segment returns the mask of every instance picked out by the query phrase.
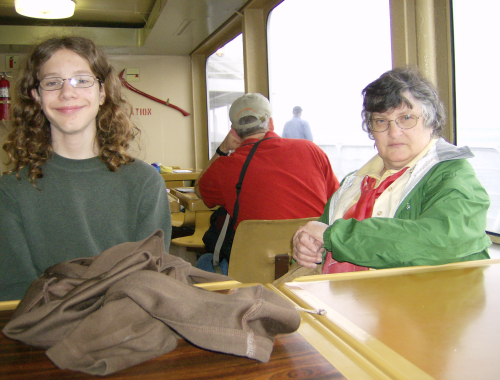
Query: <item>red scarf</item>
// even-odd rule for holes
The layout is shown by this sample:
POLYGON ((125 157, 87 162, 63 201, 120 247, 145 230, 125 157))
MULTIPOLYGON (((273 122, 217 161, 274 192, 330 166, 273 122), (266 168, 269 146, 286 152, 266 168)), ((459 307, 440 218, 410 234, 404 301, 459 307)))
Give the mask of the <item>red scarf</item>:
MULTIPOLYGON (((356 220, 361 221, 372 216, 374 205, 375 202, 387 187, 388 187, 404 173, 409 168, 407 167, 388 177, 375 189, 376 179, 366 176, 363 179, 361 185, 361 196, 357 203, 355 204, 344 214, 343 219, 355 218, 356 220)), ((322 274, 336 273, 340 273, 358 271, 365 271, 370 269, 368 267, 358 266, 348 262, 339 262, 333 259, 331 252, 328 252, 324 263, 322 274)))

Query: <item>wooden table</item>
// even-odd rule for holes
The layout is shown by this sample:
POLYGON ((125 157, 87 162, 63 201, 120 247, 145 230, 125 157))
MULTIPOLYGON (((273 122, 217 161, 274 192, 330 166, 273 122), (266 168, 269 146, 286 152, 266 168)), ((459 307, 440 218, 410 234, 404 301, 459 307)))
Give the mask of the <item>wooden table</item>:
MULTIPOLYGON (((181 205, 186 208, 186 213, 194 213, 195 225, 195 229, 192 235, 180 237, 171 240, 172 244, 195 249, 204 250, 205 246, 202 240, 203 236, 210 226, 210 217, 212 213, 217 207, 210 209, 204 204, 203 200, 199 198, 194 192, 183 192, 178 189, 174 188, 170 189, 170 193, 178 199, 181 205)), ((195 188, 189 187, 185 187, 183 188, 192 190, 195 188)))
MULTIPOLYGON (((277 337, 269 363, 263 363, 247 358, 212 352, 198 348, 181 339, 178 343, 178 347, 169 353, 157 358, 102 378, 111 379, 133 379, 140 380, 167 379, 197 380, 204 379, 230 380, 241 379, 345 379, 328 361, 324 358, 298 333, 277 337)), ((48 380, 55 379, 59 380, 70 379, 97 379, 102 377, 88 375, 84 373, 58 369, 45 355, 44 351, 7 338, 0 334, 0 380, 23 380, 31 378, 35 380, 41 379, 48 380)), ((14 311, 0 311, 0 328, 4 327, 14 311)))
MULTIPOLYGON (((206 206, 202 199, 201 199, 193 192, 184 192, 179 190, 175 188, 170 189, 171 194, 178 198, 181 205, 190 211, 196 212, 197 211, 207 211, 217 209, 217 207, 211 209, 206 206)), ((184 187, 184 189, 188 189, 192 190, 195 188, 189 187, 184 187)))
POLYGON ((194 181, 200 176, 201 170, 179 169, 174 169, 174 173, 165 173, 161 174, 165 182, 166 187, 170 189, 175 187, 192 186, 194 181), (175 172, 175 170, 183 170, 183 172, 175 172), (188 172, 184 172, 184 170, 189 170, 188 172))
POLYGON ((332 354, 330 362, 349 379, 361 379, 361 375, 351 376, 349 367, 344 372, 343 365, 351 360, 352 368, 363 369, 366 378, 385 379, 440 379, 445 380, 500 379, 500 259, 464 262, 446 265, 391 269, 309 277, 304 277, 277 287, 286 295, 303 307, 327 310, 327 315, 314 317, 310 325, 316 324, 322 333, 311 340, 311 333, 304 335, 316 348, 323 338, 344 354, 345 358, 339 361, 332 354))
POLYGON ((169 204, 170 212, 173 213, 178 213, 181 211, 180 208, 180 203, 178 198, 169 193, 168 194, 169 204))

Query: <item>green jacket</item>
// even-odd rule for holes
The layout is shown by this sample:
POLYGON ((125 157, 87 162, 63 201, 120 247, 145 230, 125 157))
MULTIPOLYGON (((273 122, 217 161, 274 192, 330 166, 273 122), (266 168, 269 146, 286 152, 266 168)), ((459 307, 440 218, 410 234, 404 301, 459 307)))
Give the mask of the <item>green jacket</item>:
MULTIPOLYGON (((393 218, 382 218, 374 217, 359 221, 355 219, 339 219, 327 228, 324 234, 324 247, 331 252, 334 259, 340 262, 346 261, 359 265, 378 269, 407 266, 434 265, 489 258, 487 248, 492 244, 485 232, 487 211, 490 203, 489 196, 478 180, 472 167, 466 158, 474 157, 468 148, 458 148, 440 139, 428 154, 426 160, 420 159, 416 166, 425 161, 424 167, 416 167, 407 187, 406 195, 400 204, 393 218)), ((324 213, 319 221, 329 224, 330 215, 344 187, 353 183, 356 172, 344 178, 340 188, 328 202, 324 213)))

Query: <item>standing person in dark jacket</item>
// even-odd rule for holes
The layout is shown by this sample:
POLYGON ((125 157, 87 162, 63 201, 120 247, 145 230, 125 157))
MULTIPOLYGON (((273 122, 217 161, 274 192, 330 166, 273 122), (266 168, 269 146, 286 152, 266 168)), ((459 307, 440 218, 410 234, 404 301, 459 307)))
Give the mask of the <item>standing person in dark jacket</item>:
POLYGON ((130 119, 131 106, 123 97, 121 91, 122 86, 109 61, 90 39, 77 37, 51 38, 37 46, 28 58, 14 91, 12 129, 3 147, 14 168, 0 179, 0 301, 21 298, 31 282, 37 278, 49 266, 70 259, 97 255, 106 249, 124 242, 142 240, 158 229, 164 229, 165 247, 169 247, 171 228, 168 199, 164 183, 158 172, 149 165, 132 157, 128 152, 129 145, 139 132, 130 119))

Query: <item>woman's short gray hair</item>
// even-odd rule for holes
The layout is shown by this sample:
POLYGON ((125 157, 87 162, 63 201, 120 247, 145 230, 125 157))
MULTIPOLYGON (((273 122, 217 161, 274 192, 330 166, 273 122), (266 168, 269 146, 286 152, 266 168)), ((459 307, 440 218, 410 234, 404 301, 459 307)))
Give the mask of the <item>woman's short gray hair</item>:
POLYGON ((439 138, 442 134, 444 125, 446 118, 444 106, 440 100, 436 89, 433 84, 422 76, 416 67, 403 67, 388 71, 364 88, 362 92, 363 97, 362 124, 363 130, 367 132, 372 140, 373 135, 369 127, 373 112, 382 113, 396 109, 405 105, 412 109, 414 105, 402 94, 410 93, 413 98, 418 101, 422 109, 422 114, 425 120, 425 127, 432 127, 432 135, 439 138))

